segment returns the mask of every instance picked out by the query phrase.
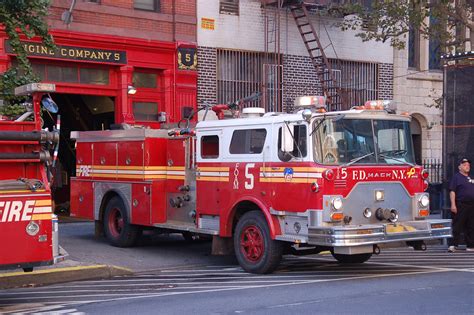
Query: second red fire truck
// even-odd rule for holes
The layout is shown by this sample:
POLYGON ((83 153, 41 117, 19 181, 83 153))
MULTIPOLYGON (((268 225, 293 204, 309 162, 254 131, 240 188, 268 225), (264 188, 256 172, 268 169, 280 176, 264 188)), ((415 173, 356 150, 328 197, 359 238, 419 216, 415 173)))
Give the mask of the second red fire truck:
MULTIPOLYGON (((153 129, 124 125, 118 130, 79 132, 72 134, 77 143, 77 162, 76 177, 72 179, 71 200, 71 215, 95 220, 97 230, 102 231, 114 246, 132 246, 144 228, 213 235, 213 250, 224 252, 233 249, 241 266, 248 272, 267 273, 274 270, 285 253, 315 253, 329 250, 340 263, 363 263, 380 250, 377 244, 403 241, 417 249, 426 249, 425 240, 450 237, 450 220, 429 220, 429 197, 426 191, 428 173, 415 163, 408 116, 396 114, 381 102, 368 103, 364 106, 338 112, 324 112, 324 97, 304 97, 297 100, 298 109, 294 114, 265 113, 260 109, 246 107, 238 118, 200 121, 194 128, 153 129)), ((224 106, 214 106, 217 117, 222 118, 224 106)))

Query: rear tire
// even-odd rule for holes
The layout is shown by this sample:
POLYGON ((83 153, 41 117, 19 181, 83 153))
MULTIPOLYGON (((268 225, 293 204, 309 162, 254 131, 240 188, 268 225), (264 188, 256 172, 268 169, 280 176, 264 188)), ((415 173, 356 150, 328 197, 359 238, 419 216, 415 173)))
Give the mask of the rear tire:
POLYGON ((121 198, 117 196, 110 199, 106 206, 104 220, 104 228, 105 234, 111 245, 118 247, 129 247, 134 245, 141 233, 141 229, 135 225, 131 225, 125 206, 121 198))
POLYGON ((333 256, 339 263, 346 264, 360 264, 365 262, 371 258, 372 254, 373 253, 367 253, 350 255, 342 254, 337 254, 331 251, 331 252, 333 256))
POLYGON ((275 270, 281 260, 284 247, 281 242, 271 239, 269 227, 263 214, 259 211, 251 211, 244 214, 238 222, 234 232, 234 246, 236 257, 241 267, 246 271, 251 273, 262 274, 270 273, 275 270))

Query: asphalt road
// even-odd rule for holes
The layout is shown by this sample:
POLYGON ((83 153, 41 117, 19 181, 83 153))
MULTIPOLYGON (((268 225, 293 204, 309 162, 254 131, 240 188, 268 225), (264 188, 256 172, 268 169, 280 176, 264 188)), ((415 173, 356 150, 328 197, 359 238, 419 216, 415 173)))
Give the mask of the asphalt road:
POLYGON ((285 314, 294 313, 317 314, 474 314, 474 253, 464 251, 451 254, 446 252, 446 246, 432 246, 425 252, 414 251, 408 248, 384 250, 365 264, 348 266, 339 265, 330 255, 315 255, 302 257, 285 256, 280 268, 272 275, 255 275, 246 273, 232 260, 209 256, 210 243, 186 243, 178 234, 168 240, 161 236, 145 238, 139 247, 131 249, 119 249, 108 246, 105 241, 95 240, 92 236, 92 227, 87 224, 72 224, 63 230, 63 244, 73 258, 89 260, 94 263, 105 263, 110 260, 119 265, 139 271, 136 275, 105 280, 75 282, 44 287, 7 290, 0 293, 0 304, 2 313, 107 314, 285 314), (75 241, 82 245, 69 248, 75 241))
POLYGON ((197 264, 205 264, 211 261, 218 263, 231 263, 235 262, 234 256, 220 257, 211 256, 211 241, 197 241, 189 242, 185 241, 181 234, 159 235, 147 231, 136 246, 129 248, 121 248, 110 246, 105 238, 94 238, 94 224, 91 222, 80 222, 78 223, 63 223, 59 225, 60 239, 60 244, 69 254, 68 259, 83 264, 95 264, 114 265, 130 269, 136 272, 161 269, 166 267, 185 266, 197 264))

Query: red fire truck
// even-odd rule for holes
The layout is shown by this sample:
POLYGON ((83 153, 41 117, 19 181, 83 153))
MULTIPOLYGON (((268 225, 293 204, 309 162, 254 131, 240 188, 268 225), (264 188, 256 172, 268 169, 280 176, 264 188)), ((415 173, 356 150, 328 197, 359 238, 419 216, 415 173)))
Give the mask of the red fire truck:
POLYGON ((47 84, 35 83, 22 86, 15 89, 15 94, 27 98, 23 105, 26 112, 18 117, 0 116, 0 237, 2 241, 0 248, 0 268, 22 268, 26 271, 32 271, 33 267, 51 264, 60 259, 57 231, 57 220, 52 211, 52 204, 50 184, 54 150, 59 140, 59 135, 57 131, 42 130, 42 123, 40 113, 41 104, 51 111, 57 111, 57 108, 47 93, 56 91, 54 84, 47 84))
MULTIPOLYGON (((201 120, 193 127, 186 124, 169 129, 150 129, 145 127, 122 125, 122 129, 73 133, 77 147, 77 162, 76 177, 72 179, 71 200, 71 215, 96 220, 96 231, 102 231, 114 246, 132 246, 144 228, 213 235, 213 252, 234 251, 243 270, 255 273, 273 272, 285 253, 306 254, 329 250, 340 263, 363 263, 380 250, 378 244, 403 240, 416 249, 426 249, 425 240, 450 237, 450 220, 429 220, 429 197, 426 192, 428 172, 415 164, 408 116, 395 114, 384 102, 373 102, 347 111, 324 112, 323 97, 303 97, 296 100, 297 111, 293 114, 265 113, 260 108, 246 108, 234 119, 201 120)), ((217 105, 212 108, 219 118, 224 118, 224 110, 234 111, 235 105, 217 105)))

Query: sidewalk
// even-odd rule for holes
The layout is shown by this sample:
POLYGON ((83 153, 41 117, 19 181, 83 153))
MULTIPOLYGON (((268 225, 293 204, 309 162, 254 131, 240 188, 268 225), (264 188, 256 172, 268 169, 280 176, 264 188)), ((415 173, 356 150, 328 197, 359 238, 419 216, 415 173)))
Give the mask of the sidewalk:
POLYGON ((33 287, 51 284, 81 280, 104 279, 113 277, 134 274, 131 270, 115 266, 105 265, 82 265, 78 262, 68 260, 51 266, 35 268, 33 272, 24 272, 20 269, 0 271, 0 290, 21 287, 33 287))
MULTIPOLYGON (((33 287, 57 283, 83 280, 102 279, 110 278, 116 276, 130 275, 134 273, 132 270, 112 265, 96 264, 90 264, 78 261, 68 258, 68 254, 61 248, 60 252, 65 258, 65 259, 53 265, 47 266, 35 267, 33 272, 25 272, 21 269, 12 269, 0 270, 0 290, 21 287, 33 287)), ((60 217, 60 222, 65 223, 82 222, 82 220, 66 217, 60 217)))

